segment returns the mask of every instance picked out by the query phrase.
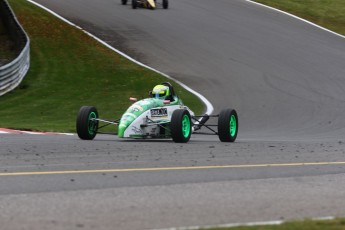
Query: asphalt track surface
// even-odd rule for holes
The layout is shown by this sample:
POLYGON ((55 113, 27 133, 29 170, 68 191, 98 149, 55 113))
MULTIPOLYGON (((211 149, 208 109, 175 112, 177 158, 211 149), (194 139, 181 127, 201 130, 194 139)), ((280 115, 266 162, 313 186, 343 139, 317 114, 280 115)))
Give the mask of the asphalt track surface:
POLYGON ((2 211, 0 218, 6 229, 157 229, 172 227, 216 225, 220 224, 331 216, 345 216, 345 185, 344 181, 345 165, 345 121, 343 117, 345 106, 345 39, 283 14, 242 0, 194 0, 171 0, 169 10, 158 9, 154 11, 142 9, 132 10, 130 6, 121 6, 120 1, 102 0, 36 0, 40 3, 141 61, 183 82, 209 99, 215 108, 215 112, 227 107, 235 107, 239 114, 240 132, 236 143, 220 143, 215 136, 196 136, 187 144, 176 144, 170 141, 123 141, 111 136, 100 135, 93 141, 81 141, 76 136, 50 135, 1 134, 0 206, 2 211))

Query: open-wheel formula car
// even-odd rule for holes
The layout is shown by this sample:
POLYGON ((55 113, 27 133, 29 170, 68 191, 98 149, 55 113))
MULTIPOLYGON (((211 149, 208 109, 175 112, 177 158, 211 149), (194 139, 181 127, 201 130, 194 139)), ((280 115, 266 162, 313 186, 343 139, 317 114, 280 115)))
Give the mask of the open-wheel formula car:
POLYGON ((221 142, 235 142, 238 131, 238 119, 237 112, 233 109, 224 109, 217 115, 206 115, 196 116, 188 107, 184 105, 181 99, 174 93, 174 89, 170 83, 166 82, 154 87, 150 94, 151 97, 137 101, 134 97, 130 100, 135 101, 127 110, 120 119, 112 120, 100 119, 96 108, 92 106, 85 106, 81 107, 77 116, 76 125, 78 136, 84 140, 90 140, 94 139, 97 133, 105 133, 100 130, 109 125, 118 125, 118 133, 106 133, 107 134, 114 134, 121 138, 143 139, 150 138, 172 138, 173 141, 179 143, 185 143, 189 141, 192 134, 218 135, 221 142), (218 124, 210 125, 206 123, 210 117, 218 118, 218 124), (200 128, 206 128, 209 132, 200 132, 200 128))
MULTIPOLYGON (((159 5, 160 6, 165 9, 168 9, 169 4, 168 0, 162 0, 161 2, 157 2, 157 0, 131 0, 132 8, 135 9, 139 7, 144 8, 152 9, 156 9, 159 5)), ((123 5, 126 5, 128 1, 129 0, 121 0, 123 5)))

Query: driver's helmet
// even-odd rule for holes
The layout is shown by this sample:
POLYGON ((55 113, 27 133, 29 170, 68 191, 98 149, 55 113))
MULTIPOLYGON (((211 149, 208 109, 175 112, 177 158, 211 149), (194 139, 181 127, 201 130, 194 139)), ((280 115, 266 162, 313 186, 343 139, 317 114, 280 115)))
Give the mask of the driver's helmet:
POLYGON ((169 87, 164 85, 158 85, 154 87, 152 91, 152 97, 154 98, 165 99, 168 95, 169 97, 169 87))

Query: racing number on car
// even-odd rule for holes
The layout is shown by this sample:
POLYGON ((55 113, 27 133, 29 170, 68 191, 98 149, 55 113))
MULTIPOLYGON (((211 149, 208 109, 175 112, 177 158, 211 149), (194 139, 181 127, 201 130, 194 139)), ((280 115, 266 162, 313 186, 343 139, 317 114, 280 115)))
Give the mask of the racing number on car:
POLYGON ((161 117, 168 116, 167 108, 160 108, 156 109, 152 109, 150 110, 151 114, 151 117, 161 117))

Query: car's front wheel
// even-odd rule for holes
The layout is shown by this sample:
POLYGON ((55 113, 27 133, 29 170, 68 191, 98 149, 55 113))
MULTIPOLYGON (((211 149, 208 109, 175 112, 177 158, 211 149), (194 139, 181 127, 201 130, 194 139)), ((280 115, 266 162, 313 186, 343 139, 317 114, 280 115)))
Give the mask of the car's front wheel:
POLYGON ((190 114, 187 110, 183 109, 179 109, 174 111, 172 115, 170 129, 171 127, 171 135, 174 142, 181 143, 187 143, 189 140, 191 136, 192 131, 191 127, 192 127, 190 114))
POLYGON ((220 112, 218 120, 218 133, 220 141, 225 142, 233 142, 236 140, 238 131, 238 119, 237 112, 233 109, 225 109, 220 112))
POLYGON ((122 1, 122 5, 126 5, 127 4, 127 0, 120 0, 122 1))
POLYGON ((78 137, 84 140, 92 140, 96 136, 98 128, 98 121, 96 120, 98 117, 98 113, 96 108, 92 106, 85 106, 81 107, 77 116, 76 126, 78 137))

